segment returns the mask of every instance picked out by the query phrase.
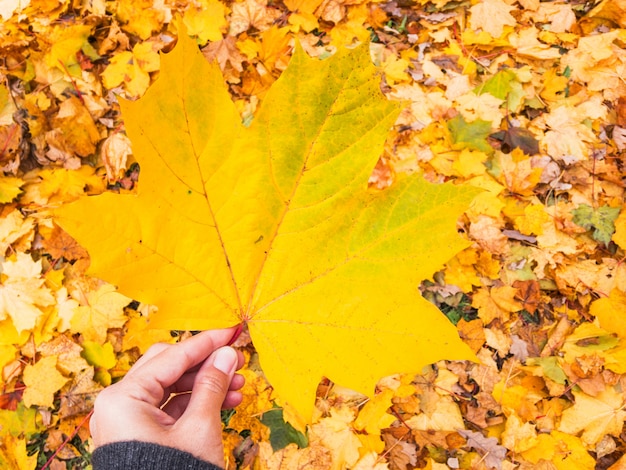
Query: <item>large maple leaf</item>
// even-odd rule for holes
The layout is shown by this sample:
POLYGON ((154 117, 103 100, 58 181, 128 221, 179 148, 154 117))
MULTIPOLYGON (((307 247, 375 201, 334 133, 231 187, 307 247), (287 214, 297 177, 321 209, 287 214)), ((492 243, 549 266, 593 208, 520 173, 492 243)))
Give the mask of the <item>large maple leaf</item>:
POLYGON ((446 317, 420 296, 417 286, 467 244, 456 233, 456 220, 476 192, 455 186, 429 184, 419 177, 403 177, 384 191, 368 189, 368 178, 382 150, 385 139, 399 112, 399 105, 386 100, 379 90, 379 77, 366 47, 341 51, 327 60, 311 59, 298 47, 288 67, 268 93, 250 128, 244 127, 216 65, 207 63, 192 40, 182 35, 174 50, 163 57, 161 75, 140 101, 122 103, 123 118, 142 172, 137 195, 104 194, 85 198, 56 210, 57 222, 91 252, 91 273, 118 285, 125 294, 160 308, 152 323, 156 327, 198 330, 247 323, 265 374, 283 402, 291 405, 307 420, 312 414, 316 388, 322 376, 369 395, 380 377, 398 372, 417 373, 427 364, 443 359, 459 360, 475 358, 446 317))

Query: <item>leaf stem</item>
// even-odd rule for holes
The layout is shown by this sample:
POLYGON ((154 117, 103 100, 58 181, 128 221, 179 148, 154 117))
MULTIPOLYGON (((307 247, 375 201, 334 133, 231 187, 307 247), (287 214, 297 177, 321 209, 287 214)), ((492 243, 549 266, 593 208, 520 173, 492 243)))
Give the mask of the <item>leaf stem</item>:
POLYGON ((243 330, 244 324, 244 322, 237 324, 237 328, 234 333, 232 337, 227 344, 228 346, 232 346, 241 334, 243 330))

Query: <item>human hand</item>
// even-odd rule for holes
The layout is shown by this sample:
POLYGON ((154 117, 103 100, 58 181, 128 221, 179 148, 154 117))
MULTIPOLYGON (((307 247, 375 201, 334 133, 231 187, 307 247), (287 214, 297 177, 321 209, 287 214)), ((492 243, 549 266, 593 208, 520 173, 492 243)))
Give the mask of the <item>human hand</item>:
POLYGON ((227 345, 235 332, 234 328, 205 331, 174 345, 158 343, 152 346, 135 364, 121 381, 100 392, 94 404, 94 412, 90 422, 91 434, 96 447, 115 442, 134 441, 150 442, 175 448, 188 452, 200 459, 224 467, 221 417, 220 412, 222 408, 231 408, 241 403, 242 395, 238 390, 244 385, 244 377, 234 372, 243 366, 243 355, 227 345))

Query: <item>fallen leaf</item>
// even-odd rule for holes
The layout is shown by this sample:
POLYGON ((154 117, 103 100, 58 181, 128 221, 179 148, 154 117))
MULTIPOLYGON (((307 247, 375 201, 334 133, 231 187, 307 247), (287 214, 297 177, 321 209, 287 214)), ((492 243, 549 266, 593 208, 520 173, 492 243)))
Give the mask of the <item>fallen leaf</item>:
POLYGON ((461 429, 457 432, 467 439, 467 445, 476 450, 484 457, 484 462, 487 468, 494 468, 500 470, 502 467, 502 462, 506 456, 507 450, 506 448, 498 444, 498 440, 493 437, 486 437, 480 433, 461 429))
POLYGON ((260 442, 259 461, 263 469, 272 470, 326 470, 331 468, 331 457, 328 450, 320 446, 310 447, 303 449, 299 449, 297 445, 291 444, 278 452, 274 452, 270 444, 266 442, 260 442))
POLYGON ((318 442, 331 451, 332 458, 332 463, 331 470, 338 470, 354 466, 360 458, 359 450, 362 445, 354 430, 352 429, 351 424, 355 417, 355 415, 349 408, 333 409, 330 416, 322 419, 317 423, 311 426, 309 433, 310 443, 312 445, 318 442))
POLYGON ((377 394, 366 403, 360 411, 354 423, 355 430, 362 431, 375 438, 369 442, 373 442, 373 450, 378 454, 384 450, 384 443, 380 438, 381 430, 390 426, 397 419, 387 412, 392 405, 393 391, 387 389, 377 394))
POLYGON ((599 299, 594 301, 590 307, 590 313, 598 319, 602 328, 607 331, 618 335, 622 338, 626 339, 626 319, 622 313, 626 311, 626 294, 617 289, 613 289, 610 293, 609 297, 599 299))
MULTIPOLYGON (((2 176, 0 179, 0 203, 3 204, 13 201, 16 197, 22 193, 22 189, 21 188, 24 182, 21 178, 6 176, 2 176)), ((4 140, 0 136, 0 141, 4 140)))
POLYGON ((123 177, 125 172, 128 158, 132 153, 131 141, 125 135, 118 132, 106 138, 102 144, 101 151, 101 157, 106 169, 108 182, 113 182, 123 177))
POLYGON ((48 253, 56 260, 63 258, 70 261, 74 261, 81 258, 87 258, 88 255, 84 248, 83 248, 71 237, 67 233, 57 226, 56 225, 49 237, 42 241, 42 244, 48 253))
POLYGON ((501 0, 485 0, 470 7, 470 26, 474 31, 482 29, 487 32, 494 38, 499 38, 503 33, 505 26, 515 26, 517 22, 510 12, 514 7, 501 0))
MULTIPOLYGON (((263 370, 279 397, 308 420, 312 414, 315 391, 322 377, 370 395, 380 377, 399 372, 415 372, 440 358, 469 359, 474 355, 460 340, 454 326, 431 304, 419 296, 416 286, 467 244, 456 233, 456 218, 476 191, 449 185, 433 185, 417 177, 400 178, 385 191, 368 190, 367 180, 380 155, 387 131, 397 116, 398 107, 381 97, 377 76, 366 49, 343 50, 324 62, 309 58, 298 48, 289 66, 266 96, 264 105, 249 128, 243 128, 216 65, 208 65, 192 40, 181 36, 175 51, 163 57, 161 77, 141 100, 123 105, 126 127, 142 170, 139 195, 102 194, 62 208, 56 214, 59 223, 89 249, 92 259, 91 272, 122 286, 129 295, 160 308, 150 323, 157 327, 192 329, 217 328, 247 322, 263 370), (162 125, 181 132, 162 132, 162 125)), ((110 319, 97 325, 100 341, 110 319)))
POLYGON ((183 21, 190 36, 197 37, 200 44, 205 44, 209 41, 213 42, 223 40, 223 35, 228 29, 228 22, 225 17, 228 11, 227 7, 221 2, 217 0, 202 0, 197 3, 189 5, 183 16, 183 21))
POLYGON ((542 433, 537 436, 537 444, 532 448, 522 453, 524 459, 533 464, 537 464, 541 461, 550 461, 557 470, 569 470, 573 468, 584 470, 591 470, 596 468, 596 461, 589 453, 578 437, 554 430, 548 434, 542 433))
POLYGON ((612 236, 615 231, 615 225, 614 223, 620 212, 621 207, 616 207, 602 206, 595 208, 585 204, 582 204, 572 211, 573 216, 573 222, 582 227, 588 230, 593 228, 592 237, 596 240, 607 245, 610 241, 612 236))
POLYGON ((36 262, 32 260, 31 256, 24 253, 18 253, 15 260, 7 260, 1 264, 1 272, 6 278, 0 285, 0 320, 11 318, 18 333, 33 329, 38 320, 44 313, 42 308, 54 305, 54 297, 48 288, 44 286, 45 280, 40 277, 41 271, 41 260, 36 262))
POLYGON ((487 137, 492 133, 491 123, 478 119, 468 123, 463 116, 460 114, 448 122, 448 128, 450 132, 454 146, 461 149, 468 148, 478 150, 488 154, 492 153, 494 149, 487 143, 487 137))
POLYGON ((573 391, 575 402, 574 406, 565 410, 562 415, 558 430, 567 434, 576 435, 582 431, 581 440, 591 449, 603 437, 608 434, 618 437, 622 430, 624 421, 626 417, 625 403, 623 393, 618 392, 613 388, 608 388, 596 397, 591 397, 581 392, 573 391))
POLYGON ((103 284, 98 290, 87 293, 83 298, 85 304, 77 307, 70 323, 70 328, 73 333, 81 333, 86 340, 90 341, 94 341, 101 344, 105 341, 108 328, 119 328, 123 326, 127 319, 124 312, 124 308, 129 304, 131 300, 116 291, 114 286, 107 284, 103 284))
POLYGON ((57 357, 53 355, 42 358, 33 365, 27 365, 24 370, 23 376, 23 380, 26 387, 23 397, 24 404, 28 407, 33 406, 40 406, 46 408, 53 408, 54 394, 58 391, 67 383, 68 379, 61 374, 57 369, 57 357))

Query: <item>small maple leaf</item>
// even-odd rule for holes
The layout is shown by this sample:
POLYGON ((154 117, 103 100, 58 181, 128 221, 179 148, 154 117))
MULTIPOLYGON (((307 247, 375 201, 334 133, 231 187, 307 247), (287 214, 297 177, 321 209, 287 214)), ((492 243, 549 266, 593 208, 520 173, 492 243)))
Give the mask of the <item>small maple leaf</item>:
POLYGON ((457 235, 456 220, 477 191, 450 185, 433 185, 418 177, 401 177, 386 191, 368 189, 368 179, 382 151, 386 135, 399 113, 399 106, 386 100, 380 92, 379 79, 366 47, 341 51, 325 62, 310 58, 298 47, 287 69, 273 85, 251 127, 243 126, 216 64, 208 64, 193 41, 184 36, 171 53, 163 56, 161 76, 140 101, 122 103, 126 128, 141 168, 138 194, 106 194, 82 199, 56 211, 57 222, 91 252, 91 272, 121 287, 123 293, 160 308, 151 325, 170 329, 211 329, 246 323, 265 373, 282 402, 294 408, 307 422, 311 418, 317 386, 322 376, 369 395, 380 378, 398 372, 419 372, 423 366, 441 359, 474 359, 472 351, 460 340, 454 326, 435 307, 420 296, 416 286, 468 244, 457 235))
POLYGON ((23 375, 26 388, 23 396, 24 404, 28 406, 36 405, 44 407, 53 407, 54 394, 62 388, 68 380, 57 369, 57 356, 52 355, 43 358, 33 365, 27 365, 23 375))

